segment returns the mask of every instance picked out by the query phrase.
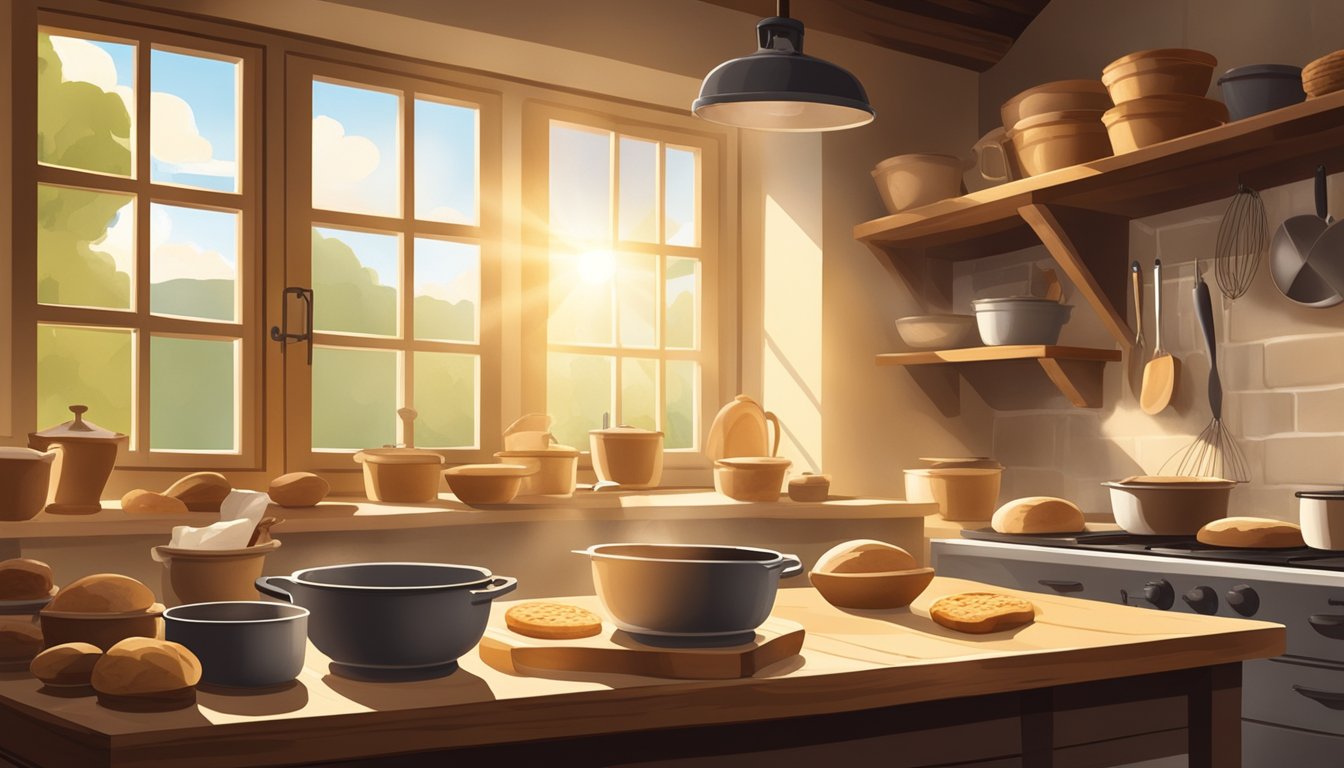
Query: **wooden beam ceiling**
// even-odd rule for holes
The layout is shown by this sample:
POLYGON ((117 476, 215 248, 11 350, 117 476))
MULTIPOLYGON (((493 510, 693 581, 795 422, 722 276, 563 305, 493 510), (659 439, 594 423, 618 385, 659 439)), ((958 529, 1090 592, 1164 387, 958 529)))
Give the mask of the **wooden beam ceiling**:
MULTIPOLYGON (((1050 0, 793 0, 790 15, 804 23, 806 27, 980 72, 987 70, 999 61, 1050 0)), ((763 17, 775 15, 776 0, 702 0, 709 3, 763 17)))

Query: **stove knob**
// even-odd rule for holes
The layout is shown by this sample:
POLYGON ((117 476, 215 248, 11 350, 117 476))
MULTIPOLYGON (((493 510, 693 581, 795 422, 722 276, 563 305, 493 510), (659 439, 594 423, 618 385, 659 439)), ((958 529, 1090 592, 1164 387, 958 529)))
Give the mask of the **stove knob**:
POLYGON ((1218 594, 1213 588, 1206 586, 1197 586, 1183 594, 1182 599, 1186 603, 1198 613, 1209 615, 1216 614, 1218 605, 1218 594))
POLYGON ((1146 600, 1155 607, 1162 610, 1171 609, 1175 598, 1174 589, 1167 580, 1155 580, 1147 583, 1144 587, 1143 593, 1146 600))
POLYGON ((1228 590, 1226 597, 1227 602, 1238 614, 1249 617, 1256 614, 1260 606, 1260 600, 1257 592, 1249 585, 1242 584, 1235 586, 1228 590))

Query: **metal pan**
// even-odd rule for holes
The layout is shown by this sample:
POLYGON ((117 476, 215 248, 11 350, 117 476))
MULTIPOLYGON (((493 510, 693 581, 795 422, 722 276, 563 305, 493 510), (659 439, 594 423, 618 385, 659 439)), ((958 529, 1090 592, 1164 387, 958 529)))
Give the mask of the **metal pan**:
POLYGON ((1317 308, 1333 307, 1344 301, 1344 296, 1316 271, 1315 265, 1308 263, 1308 257, 1317 242, 1334 221, 1328 217, 1326 193, 1326 176, 1324 166, 1318 166, 1315 178, 1315 215, 1304 214, 1287 218, 1275 232, 1270 251, 1270 271, 1276 286, 1284 296, 1298 303, 1317 308))

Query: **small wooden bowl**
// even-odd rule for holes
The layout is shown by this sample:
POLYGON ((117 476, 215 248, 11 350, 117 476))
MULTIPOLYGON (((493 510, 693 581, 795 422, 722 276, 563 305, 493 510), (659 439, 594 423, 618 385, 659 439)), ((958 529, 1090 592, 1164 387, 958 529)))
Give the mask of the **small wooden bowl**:
POLYGON ((536 473, 538 468, 517 464, 500 463, 496 464, 474 464, 462 465, 443 470, 443 475, 451 491, 461 502, 470 506, 509 503, 517 495, 524 477, 536 473))
POLYGON ((129 637, 162 638, 163 629, 161 615, 166 606, 156 602, 147 610, 122 613, 83 613, 61 612, 44 609, 39 613, 45 648, 72 642, 85 642, 96 646, 106 651, 118 642, 129 637))
POLYGON ((808 575, 812 584, 828 602, 837 607, 861 609, 888 609, 906 607, 930 585, 935 573, 933 568, 919 568, 907 570, 873 573, 830 573, 813 571, 808 575))

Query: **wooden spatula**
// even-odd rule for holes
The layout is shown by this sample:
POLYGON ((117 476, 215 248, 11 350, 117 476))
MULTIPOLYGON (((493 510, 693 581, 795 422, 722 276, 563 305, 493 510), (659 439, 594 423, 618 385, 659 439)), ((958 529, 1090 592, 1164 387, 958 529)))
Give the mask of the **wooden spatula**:
POLYGON ((1160 259, 1154 259, 1154 308, 1155 342, 1153 356, 1145 366, 1143 373, 1140 396, 1140 407, 1146 414, 1154 415, 1165 409, 1171 402, 1179 370, 1179 359, 1164 350, 1162 344, 1162 267, 1160 259))

